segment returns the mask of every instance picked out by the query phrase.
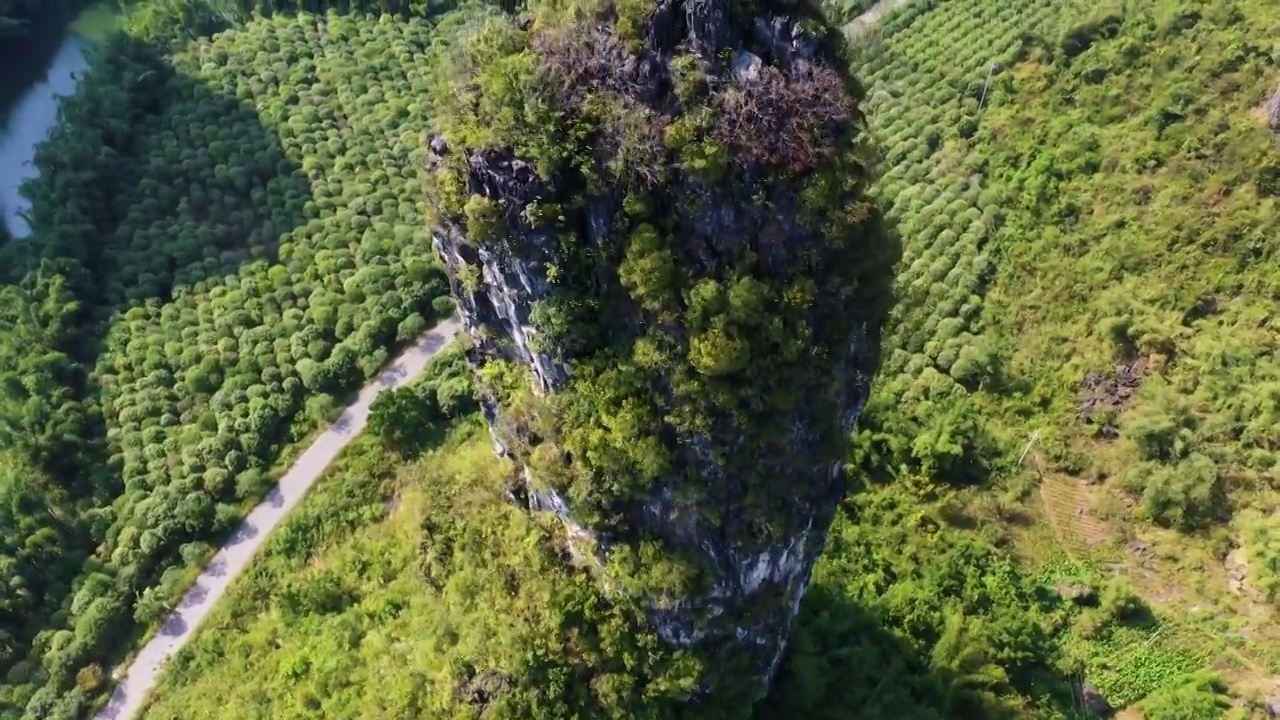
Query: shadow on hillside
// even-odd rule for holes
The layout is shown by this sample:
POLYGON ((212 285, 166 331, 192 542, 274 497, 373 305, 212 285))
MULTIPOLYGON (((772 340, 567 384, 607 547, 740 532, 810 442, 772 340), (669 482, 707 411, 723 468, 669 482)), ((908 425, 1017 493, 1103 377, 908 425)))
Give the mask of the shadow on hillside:
POLYGON ((788 720, 799 716, 812 719, 860 718, 947 719, 944 682, 932 673, 927 660, 881 626, 880 622, 834 589, 818 584, 807 593, 782 665, 769 695, 757 705, 753 720, 788 720))
MULTIPOLYGON (((13 249, 27 268, 42 263, 67 279, 80 307, 54 345, 80 363, 78 377, 67 379, 67 386, 80 402, 94 402, 99 391, 87 374, 105 353, 108 335, 134 308, 152 308, 139 317, 156 332, 161 327, 158 310, 183 295, 201 293, 250 262, 275 260, 281 237, 303 223, 303 208, 313 195, 301 167, 287 158, 277 137, 262 125, 255 109, 174 70, 154 47, 121 37, 114 37, 76 96, 64 102, 63 113, 78 127, 75 139, 56 136, 36 153, 42 172, 23 189, 34 201, 30 213, 32 234, 13 249)), ((123 488, 102 474, 119 474, 99 445, 97 457, 63 454, 49 470, 58 478, 78 473, 95 478, 94 491, 120 492, 123 488)), ((134 348, 112 348, 116 365, 137 365, 134 348)), ((213 392, 225 378, 217 370, 201 392, 213 392)), ((238 326, 252 325, 252 315, 230 318, 238 326)), ((175 361, 159 362, 148 356, 147 364, 166 368, 175 361)), ((185 336, 165 339, 187 344, 192 339, 185 336)), ((222 336, 237 329, 229 324, 222 336)))
MULTIPOLYGON (((124 482, 120 447, 108 439, 104 417, 113 417, 120 407, 103 407, 93 368, 106 365, 108 376, 123 369, 152 383, 183 383, 186 367, 174 356, 196 340, 162 319, 161 309, 173 304, 195 317, 190 302, 175 302, 184 295, 203 292, 251 262, 275 260, 281 238, 301 225, 312 190, 300 167, 286 157, 279 138, 262 124, 255 109, 172 68, 155 48, 119 35, 109 40, 76 96, 63 102, 62 114, 78 128, 74 136, 61 129, 36 154, 41 173, 23 189, 35 201, 30 212, 31 237, 5 246, 0 262, 21 279, 33 311, 12 314, 33 327, 4 328, 0 343, 18 343, 16 356, 35 356, 22 367, 5 369, 21 379, 0 389, 0 426, 30 427, 25 453, 81 507, 115 507, 104 516, 60 518, 66 524, 65 563, 24 579, 44 603, 8 633, 17 660, 31 653, 32 667, 40 668, 42 651, 32 652, 32 640, 40 630, 83 629, 65 615, 66 601, 92 571, 114 577, 120 597, 137 598, 140 590, 157 585, 162 570, 176 560, 180 546, 193 540, 217 542, 222 520, 210 512, 174 523, 152 511, 142 520, 133 509, 151 494, 165 502, 177 468, 124 482), (78 304, 55 307, 42 299, 51 289, 74 293, 78 304), (136 325, 128 347, 108 336, 127 321, 136 325), (128 545, 124 563, 105 566, 105 554, 128 545), (123 531, 154 534, 159 543, 125 540, 123 531), (26 345, 33 336, 48 343, 48 349, 26 345), (48 317, 75 307, 67 317, 48 317), (147 334, 144 350, 133 346, 147 334)), ((108 668, 142 636, 129 601, 92 640, 77 638, 74 652, 61 653, 58 661, 72 672, 95 663, 108 668)), ((199 391, 210 394, 229 376, 250 373, 229 349, 199 391)), ((220 330, 225 338, 255 324, 252 308, 231 314, 220 330)), ((62 693, 73 687, 64 672, 51 676, 37 670, 29 679, 32 688, 44 683, 62 693)), ((159 421, 157 405, 138 400, 142 428, 159 421)), ((282 445, 287 422, 265 430, 263 447, 282 445)), ((226 487, 207 491, 204 500, 235 501, 226 487)), ((47 717, 46 709, 39 699, 26 709, 31 716, 47 717)))
POLYGON ((4 122, 13 106, 26 90, 46 76, 47 69, 59 49, 65 30, 75 18, 65 3, 49 1, 41 4, 37 13, 28 22, 24 35, 0 37, 0 68, 4 69, 0 76, 0 123, 4 122))
MULTIPOLYGON (((881 620, 856 604, 839 588, 817 582, 805 597, 788 650, 769 695, 757 705, 752 720, 849 720, 855 718, 883 720, 988 720, 1027 717, 1026 709, 1005 698, 1015 691, 989 684, 977 664, 937 662, 885 628, 881 620)), ((1014 669, 1021 678, 1035 678, 1015 693, 1041 707, 1052 707, 1060 717, 1076 717, 1070 679, 1023 667, 1014 669)))

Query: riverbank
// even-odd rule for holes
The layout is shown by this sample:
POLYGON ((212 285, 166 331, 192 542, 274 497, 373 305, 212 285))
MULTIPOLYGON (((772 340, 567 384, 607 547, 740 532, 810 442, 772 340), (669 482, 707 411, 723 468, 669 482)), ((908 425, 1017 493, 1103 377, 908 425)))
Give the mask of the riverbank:
POLYGON ((112 4, 100 3, 85 8, 82 2, 45 3, 41 14, 32 18, 26 35, 7 39, 0 49, 0 63, 6 70, 0 82, 0 203, 0 219, 4 228, 0 238, 25 236, 30 231, 22 214, 30 204, 21 194, 21 186, 36 174, 34 159, 36 149, 49 135, 57 122, 60 98, 75 93, 78 78, 88 67, 87 51, 92 44, 106 38, 116 26, 119 12, 112 4))
POLYGON ((59 42, 56 52, 48 62, 44 78, 31 86, 13 105, 0 136, 0 211, 7 234, 18 239, 30 233, 24 215, 31 202, 21 194, 21 186, 38 173, 34 160, 37 147, 47 139, 57 122, 60 98, 75 93, 78 75, 89 67, 85 52, 89 43, 68 32, 59 42))

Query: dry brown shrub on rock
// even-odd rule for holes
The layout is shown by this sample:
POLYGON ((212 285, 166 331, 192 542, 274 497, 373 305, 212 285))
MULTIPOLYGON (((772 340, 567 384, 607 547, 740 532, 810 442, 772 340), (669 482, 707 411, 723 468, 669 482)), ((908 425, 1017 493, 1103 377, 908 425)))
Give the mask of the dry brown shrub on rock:
POLYGON ((761 67, 758 77, 737 83, 725 89, 719 97, 722 112, 718 115, 716 131, 718 139, 734 148, 737 162, 750 165, 787 167, 799 173, 813 168, 835 153, 837 140, 853 120, 855 109, 839 75, 827 66, 812 66, 786 74, 774 67, 761 67))

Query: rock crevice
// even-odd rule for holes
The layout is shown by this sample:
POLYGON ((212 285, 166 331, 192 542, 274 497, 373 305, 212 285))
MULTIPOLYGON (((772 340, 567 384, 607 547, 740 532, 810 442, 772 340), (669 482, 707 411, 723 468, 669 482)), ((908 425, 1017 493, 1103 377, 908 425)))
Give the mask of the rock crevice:
POLYGON ((477 72, 441 105, 439 130, 430 141, 425 174, 435 244, 451 278, 496 447, 524 469, 511 499, 563 519, 575 558, 588 557, 610 591, 642 598, 655 633, 669 644, 696 651, 710 669, 700 689, 713 694, 732 678, 758 697, 778 667, 792 622, 845 486, 843 459, 849 433, 867 398, 896 255, 867 191, 870 158, 866 149, 856 83, 844 75, 839 34, 792 6, 762 7, 750 18, 726 0, 659 0, 638 17, 604 5, 598 14, 512 25, 508 46, 489 63, 520 69, 515 98, 494 96, 497 80, 477 72), (530 108, 549 108, 543 123, 526 122, 530 108))

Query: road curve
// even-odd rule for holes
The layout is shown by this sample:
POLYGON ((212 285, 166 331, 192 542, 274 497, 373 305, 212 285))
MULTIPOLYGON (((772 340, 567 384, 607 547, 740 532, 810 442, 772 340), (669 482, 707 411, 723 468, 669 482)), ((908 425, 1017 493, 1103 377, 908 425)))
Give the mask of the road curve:
POLYGON ((344 447, 365 428, 372 400, 383 390, 404 385, 417 376, 428 362, 462 327, 456 317, 439 324, 403 352, 386 368, 363 387, 355 401, 342 412, 338 419, 299 456, 277 485, 248 515, 210 562, 152 639, 146 643, 126 670, 107 705, 95 715, 95 720, 134 720, 157 681, 162 665, 195 635, 201 623, 223 595, 232 581, 249 563, 272 531, 305 494, 344 447))

